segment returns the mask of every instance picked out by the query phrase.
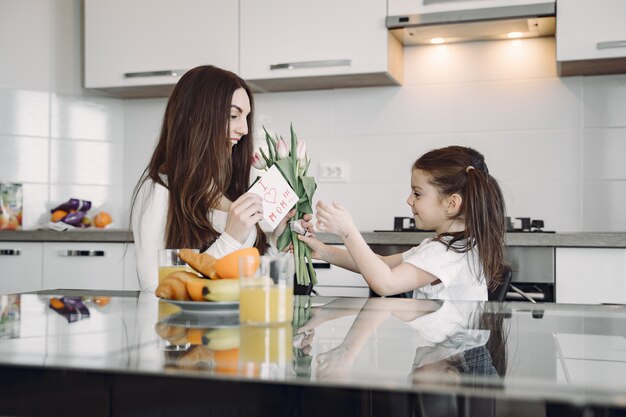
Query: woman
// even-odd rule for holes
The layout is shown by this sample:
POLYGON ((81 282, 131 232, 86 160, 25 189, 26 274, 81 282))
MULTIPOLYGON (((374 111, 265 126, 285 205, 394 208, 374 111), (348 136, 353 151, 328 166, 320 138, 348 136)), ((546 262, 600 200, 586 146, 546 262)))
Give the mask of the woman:
MULTIPOLYGON (((254 106, 252 94, 245 81, 233 73, 211 66, 200 66, 184 74, 175 87, 167 103, 159 140, 149 163, 135 188, 131 213, 131 223, 135 241, 138 274, 142 291, 153 290, 157 287, 157 251, 164 248, 198 248, 216 257, 221 257, 243 247, 257 247, 261 253, 276 252, 257 223, 263 218, 262 200, 258 195, 245 193, 249 186, 250 162, 253 151, 252 137, 254 106)), ((270 241, 274 242, 284 229, 290 214, 274 231, 270 241)))

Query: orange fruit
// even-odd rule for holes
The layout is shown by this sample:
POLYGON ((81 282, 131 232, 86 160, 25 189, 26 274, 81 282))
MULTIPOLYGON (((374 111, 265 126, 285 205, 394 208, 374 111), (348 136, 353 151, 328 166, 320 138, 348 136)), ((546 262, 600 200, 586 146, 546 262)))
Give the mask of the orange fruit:
POLYGON ((68 212, 63 210, 55 210, 51 215, 51 221, 54 222, 60 221, 63 218, 68 214, 68 212))
POLYGON ((217 260, 215 267, 215 271, 220 278, 227 278, 231 279, 235 278, 239 278, 239 258, 243 256, 251 256, 256 257, 256 262, 251 265, 247 265, 252 271, 246 271, 247 276, 251 275, 258 267, 260 263, 260 255, 258 249, 254 247, 250 248, 244 248, 231 253, 217 260))
POLYGON ((112 223, 112 219, 110 214, 106 212, 102 211, 100 212, 94 216, 93 221, 95 227, 99 228, 103 228, 112 223))

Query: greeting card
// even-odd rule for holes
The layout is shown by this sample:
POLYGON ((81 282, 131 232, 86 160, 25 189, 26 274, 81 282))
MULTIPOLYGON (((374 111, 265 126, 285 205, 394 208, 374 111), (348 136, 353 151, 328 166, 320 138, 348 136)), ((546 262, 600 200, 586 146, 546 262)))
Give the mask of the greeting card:
POLYGON ((274 229, 278 224, 294 206, 298 200, 298 196, 285 179, 276 166, 272 166, 248 191, 260 196, 263 200, 264 220, 274 229))

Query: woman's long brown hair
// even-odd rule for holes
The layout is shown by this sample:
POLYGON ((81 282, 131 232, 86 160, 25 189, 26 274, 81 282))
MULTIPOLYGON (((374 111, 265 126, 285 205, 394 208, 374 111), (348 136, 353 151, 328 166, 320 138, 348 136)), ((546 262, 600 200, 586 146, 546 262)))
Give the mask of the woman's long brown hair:
MULTIPOLYGON (((252 93, 245 81, 233 73, 213 66, 199 66, 185 73, 177 83, 168 101, 158 142, 148 165, 135 188, 132 205, 134 206, 140 186, 149 179, 169 189, 169 198, 164 243, 166 248, 197 248, 204 252, 221 234, 215 230, 208 215, 210 210, 219 207, 222 195, 233 201, 248 190, 253 147, 254 105, 252 93), (250 100, 251 111, 247 117, 248 133, 231 149, 228 124, 233 94, 238 88, 244 88, 250 100)), ((257 239, 254 245, 263 253, 267 247, 267 239, 257 224, 257 239)))
POLYGON ((451 146, 430 151, 414 162, 413 169, 423 170, 429 177, 430 181, 438 190, 441 196, 448 196, 458 193, 462 198, 462 203, 458 218, 462 218, 465 224, 465 231, 456 233, 444 233, 436 238, 440 241, 448 245, 449 249, 459 252, 466 252, 477 246, 481 264, 490 290, 495 289, 501 282, 505 267, 504 251, 506 224, 504 199, 500 188, 495 178, 490 175, 482 154, 472 148, 457 146, 451 146))

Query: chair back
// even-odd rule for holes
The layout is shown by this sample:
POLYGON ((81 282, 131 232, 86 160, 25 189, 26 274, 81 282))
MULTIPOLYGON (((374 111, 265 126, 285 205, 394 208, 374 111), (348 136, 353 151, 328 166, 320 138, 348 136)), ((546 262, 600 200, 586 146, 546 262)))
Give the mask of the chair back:
POLYGON ((488 301, 497 301, 501 302, 504 301, 507 293, 511 284, 512 278, 513 277, 512 270, 509 266, 506 266, 502 275, 501 283, 492 291, 488 291, 488 301))

